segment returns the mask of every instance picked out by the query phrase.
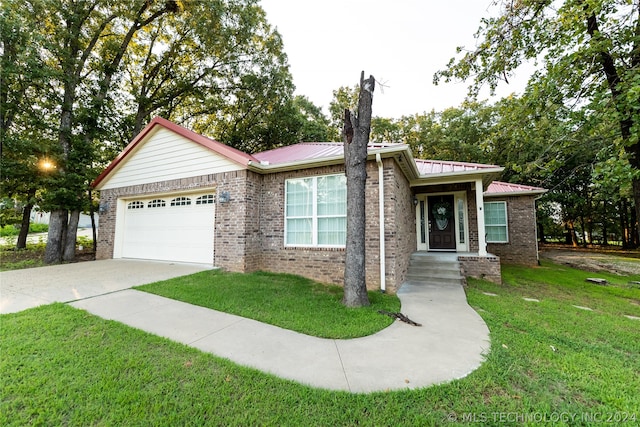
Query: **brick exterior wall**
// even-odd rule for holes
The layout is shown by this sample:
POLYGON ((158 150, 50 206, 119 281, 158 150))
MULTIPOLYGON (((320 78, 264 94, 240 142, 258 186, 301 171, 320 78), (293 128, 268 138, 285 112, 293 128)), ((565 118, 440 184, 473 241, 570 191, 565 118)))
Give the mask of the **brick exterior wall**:
POLYGON ((386 287, 391 292, 395 292, 404 281, 409 265, 410 255, 415 252, 417 245, 416 238, 416 221, 415 208, 412 201, 413 197, 409 182, 401 171, 396 162, 387 158, 384 162, 385 190, 385 250, 387 259, 386 264, 386 287))
MULTIPOLYGON (((260 270, 298 274, 326 283, 343 284, 345 250, 340 248, 284 247, 284 202, 285 180, 291 178, 343 173, 344 165, 337 165, 303 170, 262 175, 246 170, 233 171, 190 178, 110 189, 101 191, 101 205, 106 208, 101 214, 97 258, 102 259, 112 258, 114 254, 115 228, 118 199, 191 190, 214 188, 218 193, 229 192, 230 202, 222 203, 216 197, 215 220, 214 257, 212 264, 229 271, 246 272, 260 270)), ((385 210, 386 284, 388 291, 395 292, 404 279, 410 254, 415 248, 415 221, 409 184, 392 159, 386 159, 384 163, 385 210)), ((367 211, 366 228, 366 281, 368 289, 378 289, 380 285, 378 170, 375 160, 367 163, 366 200, 370 207, 367 211)))
MULTIPOLYGON (((284 215, 285 181, 288 179, 331 174, 344 173, 344 165, 337 165, 303 170, 271 174, 263 176, 262 187, 262 198, 259 217, 261 234, 260 257, 260 269, 275 272, 283 272, 299 274, 322 282, 342 285, 344 280, 345 250, 340 248, 284 247, 284 215)), ((411 232, 409 236, 404 235, 406 227, 407 209, 411 210, 410 193, 408 182, 396 168, 395 163, 391 158, 384 162, 385 219, 386 287, 391 292, 395 292, 404 277, 409 258, 407 254, 405 262, 397 260, 408 252, 407 248, 413 237, 413 248, 415 248, 415 232, 411 232), (401 244, 397 243, 400 235, 401 244), (405 193, 399 197, 400 191, 405 193)), ((369 207, 366 213, 366 281, 368 289, 380 289, 380 276, 378 186, 378 168, 376 162, 370 161, 367 165, 366 198, 369 207)))
POLYGON ((285 183, 287 179, 342 173, 345 168, 337 166, 331 166, 304 170, 271 174, 262 177, 262 197, 259 217, 261 234, 260 253, 260 265, 263 270, 274 272, 281 272, 297 274, 325 283, 342 284, 343 278, 345 253, 344 249, 328 248, 284 247, 285 183))
POLYGON ((465 277, 473 277, 487 280, 496 283, 501 284, 501 273, 500 258, 496 256, 491 256, 483 257, 467 255, 460 255, 458 259, 462 267, 465 277))
POLYGON ((508 263, 530 266, 536 266, 538 263, 537 240, 536 221, 535 196, 516 196, 512 197, 486 197, 484 202, 502 201, 506 201, 507 205, 507 218, 509 241, 508 243, 489 243, 487 246, 488 251, 493 254, 498 255, 503 262, 508 263))
MULTIPOLYGON (((230 271, 245 272, 260 270, 298 274, 322 282, 341 285, 343 281, 345 253, 343 248, 284 247, 284 205, 285 179, 340 173, 344 172, 343 164, 302 170, 261 175, 248 170, 242 170, 105 190, 101 191, 101 213, 96 259, 108 259, 114 256, 115 228, 118 199, 174 192, 213 189, 218 193, 229 192, 229 203, 221 203, 216 197, 215 218, 214 256, 212 264, 230 271)), ((411 188, 410 184, 393 159, 384 159, 385 269, 386 290, 394 293, 403 282, 407 272, 410 256, 416 247, 416 227, 415 208, 412 202, 413 194, 466 191, 467 197, 470 252, 478 252, 478 239, 475 194, 469 183, 411 188)), ((460 261, 467 275, 500 282, 500 261, 529 265, 537 265, 537 253, 535 219, 535 201, 533 195, 503 198, 486 198, 487 201, 506 201, 510 242, 506 244, 489 244, 487 250, 494 255, 486 258, 462 255, 460 261)), ((367 163, 366 199, 368 204, 366 226, 366 281, 368 289, 379 289, 380 283, 378 167, 374 160, 367 163)))

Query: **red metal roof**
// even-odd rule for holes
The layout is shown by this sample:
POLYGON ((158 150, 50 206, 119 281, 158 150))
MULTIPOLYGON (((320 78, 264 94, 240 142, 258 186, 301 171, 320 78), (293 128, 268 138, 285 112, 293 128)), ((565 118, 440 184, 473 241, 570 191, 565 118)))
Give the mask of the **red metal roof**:
MULTIPOLYGON (((319 160, 324 158, 339 157, 343 155, 344 144, 341 142, 307 142, 278 148, 253 155, 261 162, 268 162, 268 164, 273 165, 309 160, 319 160)), ((373 143, 368 146, 369 149, 376 149, 397 146, 401 146, 404 144, 387 144, 373 143)))
POLYGON ((448 173, 481 171, 487 169, 493 169, 498 168, 500 166, 472 163, 436 160, 429 160, 415 159, 420 175, 427 175, 448 173))
POLYGON ((497 181, 493 181, 489 186, 485 192, 486 195, 505 194, 505 195, 512 194, 517 194, 530 192, 533 193, 543 193, 547 190, 539 187, 537 187, 518 184, 508 183, 497 181))
POLYGON ((343 143, 321 143, 299 143, 294 145, 286 146, 254 154, 254 157, 263 163, 274 164, 288 163, 297 161, 317 159, 328 157, 341 156, 343 153, 343 143))
MULTIPOLYGON (((265 165, 279 165, 307 161, 319 160, 343 156, 343 142, 316 142, 302 143, 283 147, 251 155, 194 132, 160 117, 155 117, 142 131, 111 163, 95 181, 92 185, 96 186, 102 181, 118 166, 151 131, 156 126, 162 126, 235 162, 246 167, 250 162, 265 165)), ((421 176, 463 172, 481 172, 499 168, 499 166, 474 163, 434 160, 415 159, 415 163, 421 176)), ((536 187, 493 181, 485 193, 486 195, 528 193, 542 193, 547 190, 536 187)), ((369 150, 376 149, 406 147, 406 144, 378 143, 370 143, 369 150)))

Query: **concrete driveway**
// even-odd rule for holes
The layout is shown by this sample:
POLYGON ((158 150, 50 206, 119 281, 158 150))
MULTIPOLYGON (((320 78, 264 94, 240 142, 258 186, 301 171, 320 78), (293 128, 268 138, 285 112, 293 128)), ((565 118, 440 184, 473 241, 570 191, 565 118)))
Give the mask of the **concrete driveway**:
POLYGON ((205 265, 121 259, 92 261, 19 270, 0 272, 0 314, 17 312, 34 307, 55 302, 69 302, 93 297, 130 288, 136 286, 190 274, 213 268, 205 265))

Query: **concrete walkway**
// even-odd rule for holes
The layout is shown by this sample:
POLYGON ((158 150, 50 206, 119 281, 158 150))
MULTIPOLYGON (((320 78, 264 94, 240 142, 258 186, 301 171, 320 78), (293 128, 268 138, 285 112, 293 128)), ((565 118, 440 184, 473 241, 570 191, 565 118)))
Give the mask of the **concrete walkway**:
POLYGON ((227 358, 233 362, 318 388, 362 393, 380 391, 420 388, 463 377, 478 367, 489 348, 489 331, 480 316, 468 306, 462 286, 433 286, 405 283, 399 292, 403 313, 423 326, 415 327, 398 321, 375 335, 356 339, 340 340, 316 338, 252 320, 133 290, 129 290, 75 302, 71 305, 102 317, 118 321, 142 330, 227 358))
POLYGON ((55 302, 68 302, 130 288, 134 286, 160 281, 205 270, 212 267, 196 264, 187 264, 134 260, 110 260, 90 261, 0 272, 0 314, 17 312, 34 307, 55 302))
POLYGON ((236 363, 315 387, 362 393, 379 391, 420 388, 463 377, 480 366, 489 347, 489 331, 483 320, 467 303, 463 288, 458 285, 429 285, 406 282, 398 293, 402 306, 402 313, 423 326, 417 327, 397 321, 379 333, 358 339, 340 340, 316 338, 252 320, 129 289, 133 286, 193 273, 211 268, 207 266, 130 260, 105 260, 4 272, 0 273, 0 313, 9 313, 52 302, 69 302, 72 306, 199 349, 228 359, 236 363))

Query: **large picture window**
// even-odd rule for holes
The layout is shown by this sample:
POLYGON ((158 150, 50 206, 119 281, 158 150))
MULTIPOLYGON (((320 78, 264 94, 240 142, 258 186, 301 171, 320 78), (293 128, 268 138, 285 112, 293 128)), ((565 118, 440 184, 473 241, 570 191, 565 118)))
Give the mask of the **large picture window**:
POLYGON ((484 208, 486 235, 486 241, 489 243, 508 243, 507 213, 506 202, 485 202, 484 208))
POLYGON ((323 176, 285 180, 285 244, 301 246, 345 246, 346 240, 346 177, 342 175, 323 176))

